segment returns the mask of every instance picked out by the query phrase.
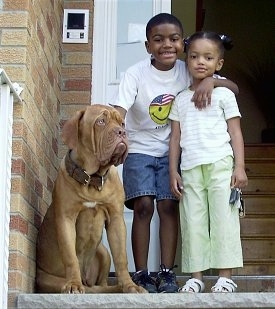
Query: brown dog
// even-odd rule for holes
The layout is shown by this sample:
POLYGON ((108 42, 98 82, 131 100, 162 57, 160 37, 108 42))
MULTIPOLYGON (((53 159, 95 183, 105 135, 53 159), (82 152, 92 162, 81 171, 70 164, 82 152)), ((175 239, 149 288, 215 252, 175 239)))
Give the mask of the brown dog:
POLYGON ((63 127, 63 140, 70 150, 61 162, 52 197, 52 203, 47 212, 38 234, 37 249, 37 274, 36 279, 37 291, 43 293, 109 293, 114 292, 137 293, 145 293, 144 289, 133 283, 129 274, 126 251, 126 229, 123 216, 124 198, 124 191, 115 166, 122 164, 127 154, 127 141, 123 121, 119 114, 113 107, 96 104, 77 112, 63 127), (110 255, 101 242, 104 226, 106 229, 108 241, 110 246, 118 282, 116 286, 107 286, 107 280, 110 269, 110 255))

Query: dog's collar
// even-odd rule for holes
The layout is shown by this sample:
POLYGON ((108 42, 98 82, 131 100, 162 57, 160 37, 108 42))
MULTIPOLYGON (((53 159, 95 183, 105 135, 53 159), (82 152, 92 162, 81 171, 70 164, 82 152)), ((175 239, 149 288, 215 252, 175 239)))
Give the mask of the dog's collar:
POLYGON ((108 171, 102 176, 96 173, 91 175, 88 174, 85 170, 81 168, 76 164, 73 161, 70 156, 71 150, 69 150, 66 155, 65 160, 65 164, 66 170, 71 177, 77 181, 85 186, 93 186, 99 191, 101 191, 107 177, 108 171))

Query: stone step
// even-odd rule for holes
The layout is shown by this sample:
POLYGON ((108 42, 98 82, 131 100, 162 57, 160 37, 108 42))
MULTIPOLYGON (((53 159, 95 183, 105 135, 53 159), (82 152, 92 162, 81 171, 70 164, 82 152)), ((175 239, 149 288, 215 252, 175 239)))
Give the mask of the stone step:
MULTIPOLYGON (((233 276, 232 279, 237 283, 238 288, 236 293, 210 293, 211 288, 217 280, 217 276, 205 276, 204 281, 205 281, 206 289, 204 293, 197 294, 189 293, 161 294, 68 294, 20 294, 18 297, 17 308, 20 309, 48 308, 46 309, 65 308, 70 308, 74 309, 83 308, 275 308, 275 276, 233 276)), ((183 285, 189 278, 188 276, 177 276, 179 286, 183 285)), ((110 284, 114 284, 117 280, 113 277, 109 279, 110 284)))
POLYGON ((69 308, 73 309, 84 308, 86 309, 91 308, 186 308, 235 308, 275 308, 275 293, 189 293, 177 293, 175 294, 21 294, 18 298, 18 309, 25 309, 30 308, 64 309, 69 308))

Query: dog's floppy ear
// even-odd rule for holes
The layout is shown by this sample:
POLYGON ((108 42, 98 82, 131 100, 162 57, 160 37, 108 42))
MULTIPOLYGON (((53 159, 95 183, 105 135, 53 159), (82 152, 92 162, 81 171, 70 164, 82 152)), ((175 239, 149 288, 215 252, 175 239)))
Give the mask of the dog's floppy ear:
POLYGON ((81 118, 82 118, 85 111, 86 110, 79 110, 81 111, 77 111, 73 117, 66 121, 63 127, 62 132, 62 136, 63 142, 70 148, 68 149, 72 149, 76 148, 78 140, 78 134, 79 122, 81 118))

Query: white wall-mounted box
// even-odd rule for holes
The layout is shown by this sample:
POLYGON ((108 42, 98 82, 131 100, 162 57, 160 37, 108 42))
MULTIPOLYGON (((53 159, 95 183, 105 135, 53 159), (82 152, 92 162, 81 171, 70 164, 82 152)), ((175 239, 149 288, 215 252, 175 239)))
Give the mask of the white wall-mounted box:
POLYGON ((63 28, 63 42, 66 43, 88 43, 88 39, 89 19, 89 10, 81 9, 64 9, 63 28))

